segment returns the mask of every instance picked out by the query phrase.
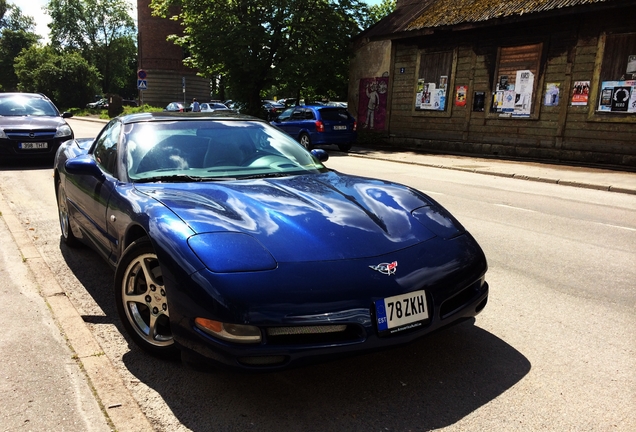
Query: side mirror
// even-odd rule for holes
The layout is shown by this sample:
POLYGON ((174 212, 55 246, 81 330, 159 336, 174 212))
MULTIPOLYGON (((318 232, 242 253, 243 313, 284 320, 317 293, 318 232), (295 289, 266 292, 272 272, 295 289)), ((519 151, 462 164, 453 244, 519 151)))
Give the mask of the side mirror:
POLYGON ((62 118, 69 118, 73 117, 73 114, 69 112, 63 112, 62 114, 62 118))
POLYGON ((312 151, 311 149, 311 154, 315 157, 321 162, 326 162, 329 158, 329 154, 323 149, 313 149, 312 151))
POLYGON ((100 180, 104 180, 104 176, 101 170, 97 165, 94 159, 90 155, 86 154, 70 159, 65 162, 65 169, 68 173, 76 175, 88 175, 96 178, 100 180))

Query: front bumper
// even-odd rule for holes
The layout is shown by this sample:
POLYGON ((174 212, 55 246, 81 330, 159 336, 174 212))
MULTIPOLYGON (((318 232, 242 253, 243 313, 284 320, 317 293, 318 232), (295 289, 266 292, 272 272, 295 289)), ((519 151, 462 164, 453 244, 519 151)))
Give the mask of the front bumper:
MULTIPOLYGON (((445 328, 462 322, 478 315, 487 304, 489 289, 487 283, 466 288, 470 293, 469 300, 443 318, 440 317, 440 308, 436 306, 432 319, 425 326, 413 331, 408 331, 388 337, 379 337, 373 319, 373 314, 370 309, 364 314, 358 315, 358 319, 364 319, 366 325, 346 320, 333 320, 330 324, 346 324, 351 335, 355 334, 353 329, 357 327, 357 340, 333 341, 325 341, 321 343, 270 345, 266 337, 260 346, 253 347, 234 344, 224 344, 195 329, 200 339, 188 338, 177 338, 180 348, 196 353, 197 357, 227 368, 248 371, 272 371, 290 368, 357 354, 367 353, 410 343, 418 339, 445 328)), ((344 311, 339 314, 354 313, 356 311, 344 311)))
POLYGON ((489 290, 485 277, 487 265, 482 251, 468 233, 451 240, 434 239, 392 254, 390 258, 399 262, 400 270, 395 277, 374 272, 367 267, 390 257, 377 257, 350 261, 305 263, 299 273, 294 266, 282 264, 277 270, 252 274, 215 275, 206 271, 194 273, 186 288, 173 282, 184 277, 168 277, 166 281, 169 292, 171 326, 176 343, 184 350, 226 367, 249 371, 282 369, 337 357, 378 350, 408 343, 443 328, 476 316, 486 306, 489 290), (416 290, 425 290, 430 317, 417 326, 388 336, 380 336, 377 329, 374 304, 376 300, 416 290), (195 317, 203 317, 220 321, 259 326, 263 340, 257 344, 240 344, 227 342, 211 337, 194 326, 195 317), (298 331, 316 326, 333 326, 341 330, 325 334, 298 331), (282 336, 272 331, 282 329, 290 331, 282 336))
POLYGON ((58 149, 62 143, 73 138, 71 137, 65 137, 61 138, 52 138, 36 140, 32 139, 0 139, 0 156, 12 159, 46 159, 44 158, 53 159, 58 149), (46 143, 46 148, 25 149, 23 144, 28 144, 33 142, 42 143, 46 143))

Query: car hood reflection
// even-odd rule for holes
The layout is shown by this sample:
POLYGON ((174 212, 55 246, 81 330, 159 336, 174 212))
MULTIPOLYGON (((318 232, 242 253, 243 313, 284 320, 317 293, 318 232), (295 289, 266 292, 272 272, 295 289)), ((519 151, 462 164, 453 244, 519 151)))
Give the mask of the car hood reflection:
POLYGON ((434 233, 411 215, 412 210, 431 205, 420 193, 384 181, 342 175, 334 172, 324 174, 253 180, 187 184, 136 184, 137 189, 161 202, 188 224, 195 233, 228 232, 243 232, 251 235, 263 244, 279 262, 317 261, 377 256, 408 247, 435 237, 434 233))

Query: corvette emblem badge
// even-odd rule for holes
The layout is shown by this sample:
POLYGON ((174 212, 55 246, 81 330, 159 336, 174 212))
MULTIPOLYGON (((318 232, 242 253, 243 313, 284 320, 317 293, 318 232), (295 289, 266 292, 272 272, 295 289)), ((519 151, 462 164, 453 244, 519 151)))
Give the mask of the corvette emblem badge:
POLYGON ((382 263, 374 266, 370 266, 368 267, 379 272, 390 276, 396 273, 396 269, 398 264, 397 261, 395 261, 391 263, 382 263))

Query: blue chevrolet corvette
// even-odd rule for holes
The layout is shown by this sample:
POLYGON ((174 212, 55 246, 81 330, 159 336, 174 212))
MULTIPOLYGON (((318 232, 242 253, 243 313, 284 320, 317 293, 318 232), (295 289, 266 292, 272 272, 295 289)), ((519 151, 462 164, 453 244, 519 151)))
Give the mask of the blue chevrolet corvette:
POLYGON ((167 358, 178 354, 244 370, 274 370, 313 361, 404 344, 448 325, 476 316, 487 305, 486 258, 474 238, 437 202, 417 190, 391 182, 342 174, 326 168, 327 153, 323 150, 308 151, 290 137, 261 120, 233 113, 161 113, 132 114, 111 120, 95 139, 68 140, 57 152, 54 172, 62 240, 69 248, 84 243, 95 249, 115 270, 114 286, 118 312, 129 337, 146 351, 167 358))

